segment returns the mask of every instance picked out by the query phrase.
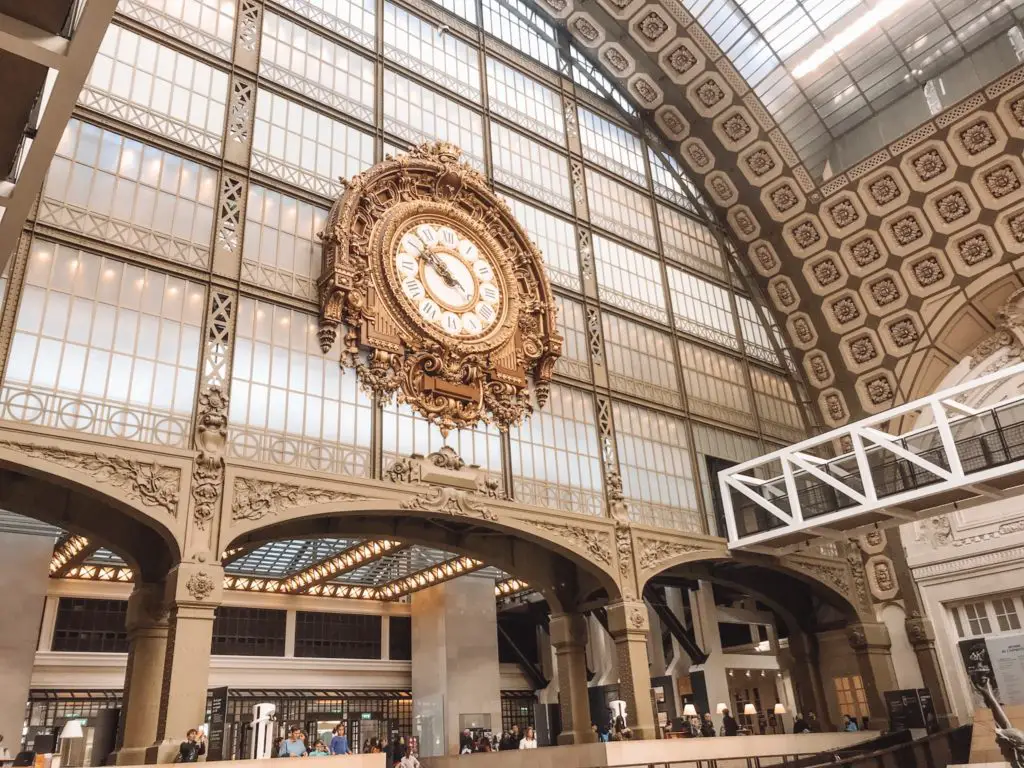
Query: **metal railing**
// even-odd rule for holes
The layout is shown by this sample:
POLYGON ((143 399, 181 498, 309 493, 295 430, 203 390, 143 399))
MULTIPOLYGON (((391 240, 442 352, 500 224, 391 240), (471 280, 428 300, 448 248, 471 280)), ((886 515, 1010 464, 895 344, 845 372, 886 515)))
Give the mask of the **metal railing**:
POLYGON ((1024 376, 1023 363, 967 382, 720 472, 719 479, 730 548, 763 547, 794 548, 815 537, 845 538, 866 528, 885 527, 936 514, 941 508, 955 504, 960 508, 1004 497, 1024 476, 1024 399, 1012 384, 1024 376), (967 404, 973 399, 986 399, 993 391, 1010 396, 994 405, 978 409, 967 404), (924 424, 902 432, 890 433, 915 415, 917 424, 924 424))

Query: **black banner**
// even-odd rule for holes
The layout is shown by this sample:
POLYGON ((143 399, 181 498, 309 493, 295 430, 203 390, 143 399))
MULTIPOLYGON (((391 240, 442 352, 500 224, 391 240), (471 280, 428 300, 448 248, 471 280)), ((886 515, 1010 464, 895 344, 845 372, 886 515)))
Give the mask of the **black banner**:
POLYGON ((225 686, 210 690, 210 716, 207 749, 207 761, 218 761, 224 759, 224 751, 226 732, 226 722, 229 688, 225 686))

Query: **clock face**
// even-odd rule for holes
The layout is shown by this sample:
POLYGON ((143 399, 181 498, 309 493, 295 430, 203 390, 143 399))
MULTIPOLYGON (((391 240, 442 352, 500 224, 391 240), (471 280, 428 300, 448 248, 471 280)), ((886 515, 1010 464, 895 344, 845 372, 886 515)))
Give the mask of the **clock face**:
POLYGON ((401 292, 422 320, 447 335, 458 338, 479 336, 488 332, 498 321, 503 311, 504 301, 496 269, 486 252, 469 238, 446 224, 431 222, 419 222, 399 236, 394 256, 394 264, 401 292))

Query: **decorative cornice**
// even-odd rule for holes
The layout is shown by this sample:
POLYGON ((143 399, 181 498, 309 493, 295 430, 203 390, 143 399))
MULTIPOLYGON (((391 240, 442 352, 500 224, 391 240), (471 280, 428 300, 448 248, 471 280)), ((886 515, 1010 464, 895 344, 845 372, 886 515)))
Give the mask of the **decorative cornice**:
POLYGON ((269 516, 275 516, 288 509, 339 501, 367 500, 371 497, 354 493, 321 488, 294 485, 252 478, 236 477, 233 484, 232 521, 247 520, 257 521, 269 516))
POLYGON ((642 571, 656 570, 664 563, 682 555, 693 552, 705 550, 704 546, 692 544, 640 537, 638 541, 640 550, 639 565, 642 571))
POLYGON ((570 543, 571 547, 593 558, 606 565, 612 565, 612 555, 609 535, 603 532, 572 525, 528 519, 523 519, 523 523, 531 527, 554 534, 570 543))
POLYGON ((965 571, 1009 562, 1024 559, 1024 547, 1015 547, 1007 549, 986 553, 971 557, 960 558, 913 568, 912 572, 915 579, 922 579, 945 575, 954 572, 962 576, 965 571))
POLYGON ((141 502, 142 506, 162 508, 172 516, 177 516, 181 471, 173 467, 167 467, 154 463, 139 462, 122 456, 112 456, 97 452, 90 453, 70 451, 66 449, 4 440, 0 442, 0 448, 11 450, 32 458, 55 464, 89 476, 95 483, 109 485, 121 491, 128 500, 141 502))

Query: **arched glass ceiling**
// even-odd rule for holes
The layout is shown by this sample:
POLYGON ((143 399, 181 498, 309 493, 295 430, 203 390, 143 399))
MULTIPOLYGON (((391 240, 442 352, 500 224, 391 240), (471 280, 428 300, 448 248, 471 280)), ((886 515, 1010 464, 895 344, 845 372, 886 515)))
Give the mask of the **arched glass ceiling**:
MULTIPOLYGON (((877 0, 872 4, 857 0, 682 0, 683 4, 730 59, 775 118, 813 176, 819 179, 832 142, 903 96, 924 84, 1024 18, 1019 0, 877 0)), ((1002 72, 987 72, 988 77, 996 77, 1018 63, 1010 56, 1002 72)))

